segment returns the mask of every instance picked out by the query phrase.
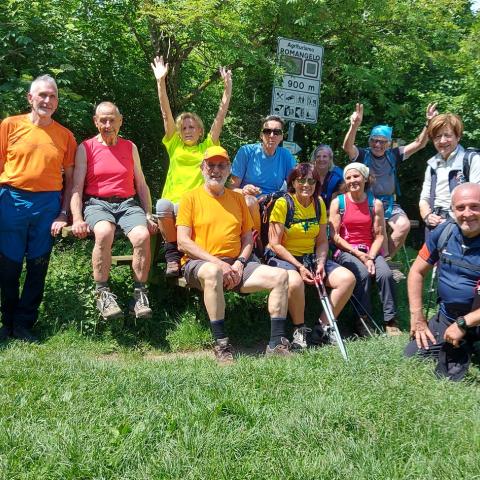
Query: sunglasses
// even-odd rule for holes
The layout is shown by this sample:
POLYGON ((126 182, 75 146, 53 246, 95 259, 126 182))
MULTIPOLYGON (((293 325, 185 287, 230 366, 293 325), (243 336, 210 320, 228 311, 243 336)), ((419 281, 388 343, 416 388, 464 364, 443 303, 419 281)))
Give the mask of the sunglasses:
POLYGON ((297 178, 296 180, 299 184, 303 185, 307 184, 311 186, 316 184, 316 180, 313 178, 297 178))
POLYGON ((263 128, 262 133, 268 136, 269 134, 270 136, 273 132, 273 135, 278 136, 283 135, 283 131, 281 129, 277 129, 263 128))
POLYGON ((388 144, 388 140, 374 139, 370 139, 370 141, 373 145, 378 144, 379 144, 383 146, 388 144))
POLYGON ((219 163, 211 163, 205 162, 205 165, 207 169, 211 171, 215 169, 216 166, 219 170, 225 170, 231 165, 228 163, 223 163, 225 162, 219 163))

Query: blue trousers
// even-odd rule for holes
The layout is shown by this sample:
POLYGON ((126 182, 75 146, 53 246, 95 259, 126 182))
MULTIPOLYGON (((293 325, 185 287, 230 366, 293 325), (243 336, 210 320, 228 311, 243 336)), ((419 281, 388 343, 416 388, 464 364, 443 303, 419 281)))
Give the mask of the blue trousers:
POLYGON ((0 190, 0 278, 2 323, 10 329, 20 327, 31 328, 38 318, 38 309, 42 300, 50 255, 53 244, 53 239, 50 232, 51 225, 60 212, 60 192, 32 192, 16 189, 4 185, 0 190), (20 278, 23 267, 23 259, 26 258, 26 275, 21 294, 20 293, 20 278))

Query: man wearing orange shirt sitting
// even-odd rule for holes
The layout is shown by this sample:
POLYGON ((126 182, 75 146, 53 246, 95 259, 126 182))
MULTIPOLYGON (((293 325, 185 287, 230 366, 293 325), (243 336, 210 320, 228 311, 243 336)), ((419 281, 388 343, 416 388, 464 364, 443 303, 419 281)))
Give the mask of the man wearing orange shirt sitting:
POLYGON ((201 168, 205 184, 185 194, 181 200, 177 217, 177 240, 179 249, 186 254, 183 260, 183 273, 188 285, 203 291, 205 304, 216 343, 214 350, 217 360, 222 363, 230 363, 233 359, 232 348, 226 335, 224 326, 225 308, 224 289, 245 293, 269 290, 268 308, 271 319, 271 334, 270 341, 266 349, 266 355, 290 355, 290 346, 285 334, 285 326, 287 311, 288 285, 288 276, 285 270, 260 264, 252 255, 253 243, 252 232, 253 222, 243 195, 225 188, 225 183, 230 173, 230 161, 227 153, 220 145, 207 148, 201 168))
POLYGON ((38 309, 43 297, 44 287, 53 239, 67 223, 68 208, 70 201, 76 143, 73 134, 51 118, 58 105, 58 90, 54 79, 46 74, 32 81, 28 95, 28 101, 31 107, 31 113, 6 118, 0 125, 0 274, 2 325, 0 332, 0 340, 6 340, 9 336, 26 341, 37 341, 31 330, 38 317, 38 309), (22 291, 20 296, 20 279, 24 258, 26 258, 26 275, 22 291), (65 187, 62 198, 63 178, 64 174, 65 187))

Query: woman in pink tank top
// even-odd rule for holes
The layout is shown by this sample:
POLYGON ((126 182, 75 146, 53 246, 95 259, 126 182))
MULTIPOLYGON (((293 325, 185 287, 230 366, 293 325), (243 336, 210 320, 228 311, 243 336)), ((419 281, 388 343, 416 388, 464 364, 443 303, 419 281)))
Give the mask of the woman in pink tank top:
POLYGON ((370 332, 365 321, 372 316, 372 309, 370 297, 371 284, 372 278, 376 279, 383 307, 383 314, 386 332, 390 336, 397 335, 401 333, 396 323, 396 312, 394 282, 391 271, 381 253, 381 249, 384 238, 384 215, 382 201, 373 198, 367 190, 371 180, 368 167, 361 163, 355 162, 346 166, 344 170, 344 176, 347 192, 332 201, 330 209, 330 220, 332 228, 332 238, 338 249, 335 254, 335 261, 353 272, 357 281, 352 298, 353 304, 359 315, 355 323, 358 334, 365 335, 370 332))

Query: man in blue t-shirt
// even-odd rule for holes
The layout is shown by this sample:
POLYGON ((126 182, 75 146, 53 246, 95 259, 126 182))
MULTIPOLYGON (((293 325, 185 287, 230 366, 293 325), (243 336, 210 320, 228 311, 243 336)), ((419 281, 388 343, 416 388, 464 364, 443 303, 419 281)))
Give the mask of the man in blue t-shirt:
POLYGON ((231 181, 229 187, 243 194, 253 219, 255 228, 260 232, 260 213, 258 199, 262 196, 278 191, 282 188, 290 171, 295 167, 296 161, 290 152, 285 148, 278 146, 283 140, 284 120, 280 117, 272 115, 267 117, 262 121, 261 143, 244 145, 238 151, 233 161, 231 181))
POLYGON ((462 380, 468 369, 474 342, 480 340, 480 296, 477 285, 480 279, 480 184, 466 183, 458 186, 452 191, 452 211, 456 222, 447 221, 435 228, 420 251, 417 258, 411 268, 408 278, 408 292, 411 321, 410 333, 412 339, 405 349, 406 357, 418 354, 423 357, 437 359, 436 375, 454 380, 462 380), (438 294, 440 306, 439 311, 428 323, 423 313, 422 296, 424 281, 427 274, 438 261, 438 294))
POLYGON ((399 195, 397 172, 399 163, 426 146, 428 141, 427 128, 429 120, 437 115, 436 104, 429 104, 426 113, 426 124, 417 138, 406 146, 391 148, 392 136, 392 128, 386 125, 379 125, 373 128, 369 137, 369 148, 358 148, 355 144, 356 135, 363 119, 363 105, 357 103, 356 108, 350 118, 350 127, 344 140, 343 147, 351 161, 365 163, 370 169, 371 174, 375 177, 375 182, 372 186, 372 190, 375 196, 384 202, 385 218, 392 230, 390 237, 384 245, 385 255, 394 256, 398 249, 402 247, 410 230, 410 223, 406 214, 396 202, 395 194, 399 195))

